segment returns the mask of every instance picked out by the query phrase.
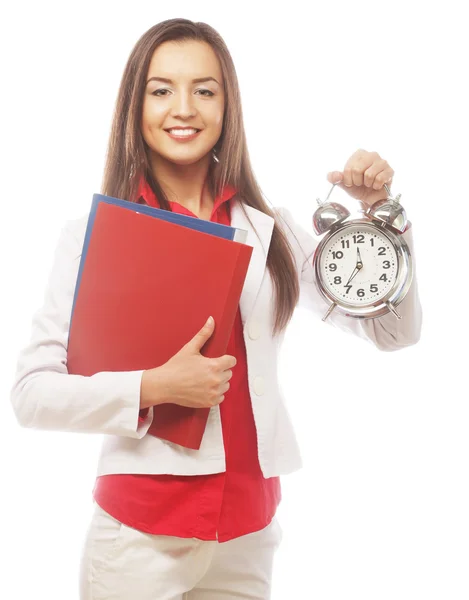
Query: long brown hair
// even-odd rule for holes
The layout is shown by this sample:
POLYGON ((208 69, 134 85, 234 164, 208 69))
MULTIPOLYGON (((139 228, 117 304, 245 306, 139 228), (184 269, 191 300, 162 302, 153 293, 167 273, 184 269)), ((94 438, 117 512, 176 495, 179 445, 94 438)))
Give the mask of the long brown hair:
MULTIPOLYGON (((215 148, 219 162, 211 161, 207 183, 213 196, 219 195, 227 183, 236 188, 241 207, 252 225, 242 203, 244 203, 276 219, 275 213, 264 200, 250 163, 244 128, 238 81, 232 58, 221 36, 209 25, 180 18, 175 18, 158 23, 141 36, 132 50, 125 67, 118 92, 109 141, 101 193, 135 202, 140 178, 144 176, 152 188, 162 209, 170 210, 168 199, 151 170, 147 146, 141 132, 142 111, 146 79, 151 59, 156 48, 164 42, 194 40, 209 43, 219 59, 223 75, 225 95, 225 108, 222 132, 215 148)), ((279 225, 275 222, 266 263, 270 273, 276 295, 274 334, 282 331, 290 320, 299 298, 299 283, 293 254, 289 242, 279 225)))

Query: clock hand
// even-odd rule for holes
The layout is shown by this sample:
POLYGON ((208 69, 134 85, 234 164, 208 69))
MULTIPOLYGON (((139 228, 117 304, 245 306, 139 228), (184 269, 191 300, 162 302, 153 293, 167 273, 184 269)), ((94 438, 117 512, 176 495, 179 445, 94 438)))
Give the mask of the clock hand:
POLYGON ((348 285, 353 278, 358 272, 359 268, 357 267, 355 267, 349 279, 345 285, 346 286, 348 285))
POLYGON ((349 279, 345 285, 346 286, 348 285, 357 274, 362 267, 363 269, 363 264, 361 258, 360 252, 358 246, 357 248, 357 254, 356 265, 349 279))
POLYGON ((357 265, 354 269, 348 281, 345 285, 346 286, 348 285, 361 269, 363 266, 364 265, 360 262, 361 263, 357 263, 357 265))
POLYGON ((360 253, 358 246, 357 249, 357 267, 359 263, 361 265, 363 266, 363 264, 360 253))
POLYGON ((360 261, 359 263, 358 246, 357 248, 357 253, 356 266, 355 266, 349 279, 345 285, 346 286, 347 286, 356 274, 356 272, 358 272, 360 261))

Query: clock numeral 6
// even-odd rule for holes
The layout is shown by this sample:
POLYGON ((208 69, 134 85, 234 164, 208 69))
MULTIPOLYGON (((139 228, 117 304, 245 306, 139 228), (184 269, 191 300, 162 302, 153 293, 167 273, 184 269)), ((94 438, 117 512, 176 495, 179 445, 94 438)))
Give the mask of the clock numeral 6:
POLYGON ((362 297, 366 294, 365 293, 364 289, 358 289, 357 291, 357 295, 358 297, 362 297))

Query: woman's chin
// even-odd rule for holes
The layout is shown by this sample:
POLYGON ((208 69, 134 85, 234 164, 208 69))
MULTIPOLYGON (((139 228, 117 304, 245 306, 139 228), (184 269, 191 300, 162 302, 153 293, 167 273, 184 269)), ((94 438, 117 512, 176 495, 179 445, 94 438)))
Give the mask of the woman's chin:
POLYGON ((166 161, 178 165, 183 166, 187 166, 199 163, 199 162, 204 161, 210 160, 210 150, 204 154, 196 153, 171 153, 159 154, 160 157, 166 161))

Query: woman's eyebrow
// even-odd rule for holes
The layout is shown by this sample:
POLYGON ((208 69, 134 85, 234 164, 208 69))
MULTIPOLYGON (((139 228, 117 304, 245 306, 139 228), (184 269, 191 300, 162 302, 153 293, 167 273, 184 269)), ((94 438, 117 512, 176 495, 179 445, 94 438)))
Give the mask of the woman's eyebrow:
MULTIPOLYGON (((154 76, 156 77, 152 77, 146 82, 147 84, 152 81, 157 81, 165 83, 172 84, 173 82, 172 80, 167 78, 162 77, 158 77, 154 76)), ((218 84, 220 83, 213 77, 203 77, 201 78, 197 78, 192 80, 192 83, 200 83, 210 81, 214 81, 218 84)))

